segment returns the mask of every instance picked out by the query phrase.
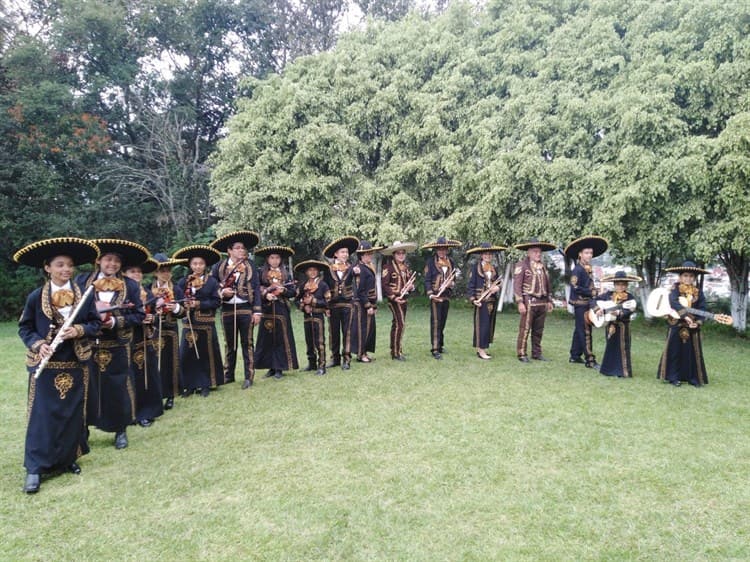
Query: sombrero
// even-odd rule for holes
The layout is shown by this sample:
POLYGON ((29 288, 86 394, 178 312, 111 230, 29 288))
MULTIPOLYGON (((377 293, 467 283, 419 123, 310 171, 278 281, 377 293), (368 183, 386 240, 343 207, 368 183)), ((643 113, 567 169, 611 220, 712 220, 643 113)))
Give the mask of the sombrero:
POLYGON ((383 249, 381 253, 385 256, 391 256, 396 252, 402 250, 406 252, 412 252, 417 249, 417 243, 396 241, 392 245, 383 249))
POLYGON ((187 264, 187 260, 183 259, 173 259, 168 257, 162 253, 155 253, 151 258, 157 262, 157 269, 163 267, 172 267, 178 265, 183 265, 187 264))
POLYGON ((123 270, 128 265, 136 265, 141 264, 147 260, 150 254, 148 250, 143 246, 132 241, 111 238, 93 239, 93 243, 97 245, 100 251, 100 257, 109 254, 115 254, 121 256, 122 266, 123 270))
POLYGON ((637 283, 643 280, 640 276, 632 275, 627 274, 624 270, 619 270, 612 275, 606 276, 601 279, 602 282, 633 282, 637 283))
POLYGON ((467 250, 466 254, 469 255, 488 252, 494 253, 498 253, 507 250, 507 248, 503 246, 493 245, 487 242, 483 242, 478 246, 467 250))
POLYGON ((33 267, 43 267, 47 261, 54 257, 61 255, 69 256, 73 261, 74 265, 78 265, 95 262, 99 255, 99 249, 93 242, 84 239, 71 237, 61 237, 57 238, 47 239, 32 243, 17 251, 13 256, 13 260, 17 263, 33 267))
POLYGON ((698 267, 696 263, 689 260, 685 260, 681 266, 676 266, 664 269, 665 271, 679 274, 683 273, 688 272, 696 274, 706 274, 710 273, 708 270, 698 267))
POLYGON ((362 240, 359 245, 356 251, 357 254, 366 254, 378 252, 384 249, 384 246, 374 246, 368 241, 362 240))
POLYGON ((462 242, 455 240, 451 240, 441 236, 437 238, 436 242, 423 245, 421 249, 429 249, 448 248, 448 249, 457 247, 461 246, 462 242))
POLYGON ((247 230, 242 230, 227 234, 216 239, 210 243, 210 247, 211 247, 221 252, 226 252, 234 243, 239 242, 243 243, 248 251, 249 251, 257 245, 260 239, 258 234, 255 232, 247 230))
POLYGON ((603 254, 608 249, 608 241, 602 237, 596 236, 586 236, 577 239, 569 243, 564 250, 564 253, 569 260, 576 261, 578 258, 578 254, 583 250, 590 247, 593 251, 593 258, 603 254))
POLYGON ((256 249, 254 253, 255 256, 266 257, 273 254, 279 254, 283 260, 294 255, 295 253, 292 248, 278 245, 270 245, 265 247, 256 249))
POLYGON ((208 267, 218 262, 221 258, 221 253, 210 246, 204 245, 191 245, 178 250, 172 255, 172 259, 183 259, 190 260, 195 257, 200 257, 204 259, 208 267))
POLYGON ((329 264, 325 263, 325 262, 313 259, 309 259, 299 263, 294 266, 294 271, 299 273, 300 272, 305 272, 309 267, 313 267, 317 268, 319 272, 329 268, 329 264))
POLYGON ((525 251, 535 247, 539 248, 543 251, 551 251, 556 249, 557 245, 550 242, 543 241, 539 241, 536 237, 531 237, 528 241, 514 245, 513 247, 518 250, 525 251))
POLYGON ((345 236, 335 240, 325 247, 323 251, 324 257, 333 258, 335 253, 342 248, 348 248, 350 255, 356 251, 359 245, 359 239, 352 236, 345 236))
MULTIPOLYGON (((150 256, 147 260, 138 266, 143 274, 147 274, 152 273, 159 267, 159 263, 150 256)), ((126 268, 134 267, 130 263, 126 268)))

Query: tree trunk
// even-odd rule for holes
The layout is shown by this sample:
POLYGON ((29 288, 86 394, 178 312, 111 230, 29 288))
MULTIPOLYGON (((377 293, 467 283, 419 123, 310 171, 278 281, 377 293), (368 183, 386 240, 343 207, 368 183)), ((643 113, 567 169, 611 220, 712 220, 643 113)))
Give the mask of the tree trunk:
POLYGON ((750 259, 743 253, 739 253, 732 251, 726 251, 719 254, 720 259, 727 269, 730 281, 731 291, 731 314, 733 321, 733 325, 738 332, 742 332, 746 331, 747 316, 748 280, 748 274, 750 271, 750 259))

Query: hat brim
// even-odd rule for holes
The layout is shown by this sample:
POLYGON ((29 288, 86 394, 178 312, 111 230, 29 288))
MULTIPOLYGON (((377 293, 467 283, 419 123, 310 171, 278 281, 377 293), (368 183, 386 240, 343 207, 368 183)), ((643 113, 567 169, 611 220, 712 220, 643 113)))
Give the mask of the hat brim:
POLYGON ((423 245, 422 248, 423 250, 432 249, 438 249, 442 248, 449 249, 460 247, 462 244, 462 242, 455 240, 447 240, 444 242, 436 242, 423 245))
POLYGON ((260 257, 267 257, 270 255, 276 254, 280 255, 284 259, 293 256, 295 253, 293 249, 288 247, 280 246, 268 246, 261 248, 257 249, 254 253, 255 256, 260 257))
POLYGON ((386 247, 384 246, 376 246, 366 249, 362 249, 358 248, 355 252, 359 255, 373 253, 380 252, 386 247))
POLYGON ((418 247, 416 243, 402 243, 396 244, 385 248, 380 252, 385 256, 389 256, 393 255, 396 251, 404 251, 408 253, 415 251, 418 247))
POLYGON ((142 274, 149 274, 154 272, 159 267, 159 263, 150 256, 146 261, 139 265, 133 264, 129 264, 125 267, 123 267, 123 270, 128 269, 134 267, 140 267, 142 274))
POLYGON ((602 237, 594 236, 587 236, 575 240, 568 244, 564 250, 564 253, 568 259, 574 261, 578 259, 578 256, 581 251, 587 248, 591 248, 593 251, 593 257, 597 257, 605 253, 608 248, 608 241, 602 237))
POLYGON ((613 275, 611 276, 606 276, 601 279, 602 282, 629 282, 638 283, 642 281, 642 278, 637 276, 628 275, 624 277, 617 277, 613 275))
POLYGON ((532 248, 539 248, 543 251, 551 251, 556 249, 558 245, 548 242, 535 241, 531 242, 528 242, 517 244, 513 246, 514 249, 522 251, 526 251, 532 248))
POLYGON ((142 245, 127 240, 113 239, 96 239, 92 240, 99 248, 100 252, 100 257, 109 254, 115 254, 120 256, 122 261, 122 267, 133 265, 139 265, 143 263, 149 258, 150 254, 148 250, 142 245))
POLYGON ((242 242, 248 251, 255 247, 259 243, 260 239, 258 233, 251 231, 236 231, 217 238, 209 244, 210 247, 221 252, 226 252, 235 242, 242 242))
POLYGON ((350 255, 356 252, 359 246, 359 239, 351 236, 347 236, 335 240, 323 249, 323 255, 328 258, 333 258, 337 251, 342 248, 347 248, 350 255))
POLYGON ((507 250, 507 247, 501 246, 491 246, 487 247, 477 247, 467 250, 466 254, 469 255, 485 253, 485 252, 492 253, 499 253, 507 250))
POLYGON ((304 272, 310 267, 314 267, 318 269, 318 271, 322 271, 329 268, 329 264, 318 260, 306 260, 301 262, 294 266, 294 271, 299 273, 300 272, 304 272))
POLYGON ((169 259, 164 261, 160 261, 154 260, 157 265, 157 269, 164 267, 174 267, 180 265, 187 265, 188 261, 187 259, 169 259))
POLYGON ((31 267, 42 267, 52 258, 63 255, 71 258, 75 266, 95 262, 99 255, 99 249, 93 242, 84 239, 69 237, 42 240, 32 243, 17 251, 12 258, 17 263, 31 267))
POLYGON ((178 250, 173 254, 172 259, 181 259, 188 260, 188 262, 195 257, 199 257, 203 258, 207 266, 213 265, 221 260, 221 254, 212 247, 203 245, 193 245, 178 250))
POLYGON ((709 274, 710 272, 705 269, 697 267, 693 267, 675 266, 677 267, 664 268, 666 269, 663 271, 680 274, 688 272, 689 273, 693 273, 697 275, 700 274, 709 274))

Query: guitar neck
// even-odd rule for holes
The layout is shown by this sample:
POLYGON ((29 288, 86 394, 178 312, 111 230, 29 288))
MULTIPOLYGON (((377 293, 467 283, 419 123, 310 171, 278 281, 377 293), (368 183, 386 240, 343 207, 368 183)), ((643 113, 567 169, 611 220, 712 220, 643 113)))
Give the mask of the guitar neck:
POLYGON ((710 312, 705 311, 689 307, 685 307, 684 310, 689 313, 695 315, 704 317, 710 320, 715 320, 716 315, 710 312))

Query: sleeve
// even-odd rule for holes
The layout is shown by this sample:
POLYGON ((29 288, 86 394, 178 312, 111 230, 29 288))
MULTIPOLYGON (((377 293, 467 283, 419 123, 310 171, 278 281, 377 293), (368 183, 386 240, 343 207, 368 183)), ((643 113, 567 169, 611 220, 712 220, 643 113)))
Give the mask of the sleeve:
POLYGON ((247 294, 252 294, 252 302, 253 314, 262 314, 262 298, 260 288, 260 276, 259 271, 254 264, 248 262, 249 266, 252 270, 252 275, 250 281, 250 287, 247 294))
POLYGON ((88 302, 83 305, 76 318, 74 326, 78 329, 79 336, 93 337, 97 335, 101 328, 101 320, 96 307, 95 300, 92 292, 87 299, 88 302))
POLYGON ((221 304, 221 300, 218 294, 218 282, 213 277, 209 276, 204 286, 201 291, 205 293, 200 295, 199 302, 199 310, 204 311, 216 310, 221 304))
POLYGON ((523 262, 519 262, 514 266, 513 277, 513 282, 514 300, 518 303, 524 302, 523 301, 524 267, 523 262))
POLYGON ((46 341, 46 335, 40 334, 37 330, 37 325, 36 320, 41 289, 37 289, 28 296, 19 322, 19 328, 18 333, 27 348, 35 352, 38 351, 39 347, 46 341))

